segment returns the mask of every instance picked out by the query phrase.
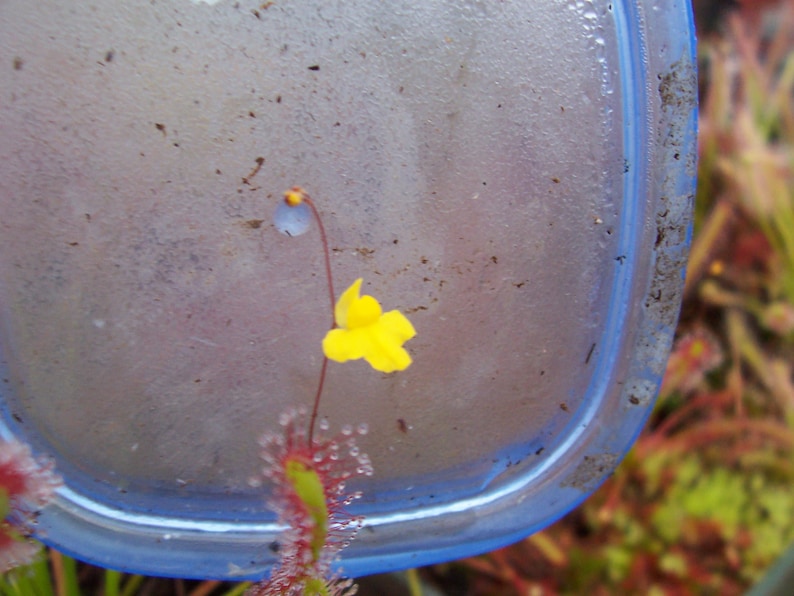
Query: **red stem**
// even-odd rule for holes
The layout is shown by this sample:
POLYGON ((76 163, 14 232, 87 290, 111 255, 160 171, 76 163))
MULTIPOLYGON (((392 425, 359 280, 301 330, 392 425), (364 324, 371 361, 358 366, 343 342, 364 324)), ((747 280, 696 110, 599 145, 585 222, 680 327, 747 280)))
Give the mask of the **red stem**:
POLYGON ((326 275, 327 275, 330 303, 331 313, 332 319, 331 328, 335 328, 335 318, 334 314, 335 306, 335 296, 333 284, 330 260, 330 254, 328 246, 326 233, 321 219, 318 210, 309 196, 305 194, 304 200, 309 206, 316 221, 317 221, 323 247, 324 251, 326 275))
MULTIPOLYGON (((331 329, 336 328, 335 315, 335 297, 330 260, 330 252, 328 246, 326 233, 318 211, 308 194, 304 193, 303 199, 309 206, 318 225, 324 252, 326 274, 327 278, 330 302, 331 314, 332 319, 331 324, 331 329)), ((321 369, 318 386, 314 400, 308 431, 308 445, 310 449, 312 445, 314 430, 325 380, 328 362, 328 359, 324 355, 321 369)))
POLYGON ((319 408, 319 404, 323 389, 326 373, 328 362, 328 358, 324 356, 323 359, 317 391, 315 397, 312 411, 309 425, 308 438, 308 442, 310 449, 312 445, 314 430, 319 408))

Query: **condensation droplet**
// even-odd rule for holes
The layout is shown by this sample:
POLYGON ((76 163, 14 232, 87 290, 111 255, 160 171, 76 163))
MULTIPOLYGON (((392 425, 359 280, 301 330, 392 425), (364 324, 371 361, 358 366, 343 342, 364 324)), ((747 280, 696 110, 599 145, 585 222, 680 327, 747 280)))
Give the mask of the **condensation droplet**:
POLYGON ((311 211, 308 205, 304 202, 294 206, 289 206, 285 201, 279 201, 274 214, 273 223, 277 230, 281 233, 291 237, 302 235, 309 229, 311 218, 311 211))
POLYGON ((341 432, 343 435, 348 436, 352 434, 353 430, 351 425, 346 425, 342 427, 341 432))
POLYGON ((369 428, 367 423, 362 423, 358 425, 357 430, 358 434, 362 435, 366 435, 368 432, 369 428))

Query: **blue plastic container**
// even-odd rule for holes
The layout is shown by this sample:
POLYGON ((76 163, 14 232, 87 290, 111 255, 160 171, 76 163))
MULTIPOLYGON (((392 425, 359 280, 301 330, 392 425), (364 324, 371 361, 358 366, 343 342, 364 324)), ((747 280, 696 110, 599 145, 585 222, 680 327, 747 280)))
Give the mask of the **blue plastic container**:
POLYGON ((67 484, 40 518, 40 538, 61 550, 97 564, 137 573, 206 578, 261 578, 275 558, 269 547, 280 530, 265 503, 269 488, 248 482, 259 471, 257 436, 276 429, 282 410, 311 403, 322 356, 319 344, 330 322, 317 227, 294 239, 281 235, 270 222, 282 190, 298 183, 311 193, 326 222, 338 290, 363 276, 365 291, 409 315, 419 334, 407 344, 415 364, 399 374, 379 375, 362 362, 330 366, 320 414, 333 428, 365 421, 371 430, 361 445, 374 463, 375 475, 352 486, 365 494, 351 509, 366 516, 366 526, 343 556, 345 572, 355 576, 463 557, 508 544, 548 525, 582 502, 613 470, 633 442, 651 409, 669 349, 681 298, 695 176, 696 84, 693 29, 688 3, 675 1, 413 2, 133 2, 101 4, 8 0, 0 5, 0 239, 0 348, 2 352, 2 435, 19 437, 54 459, 67 484))

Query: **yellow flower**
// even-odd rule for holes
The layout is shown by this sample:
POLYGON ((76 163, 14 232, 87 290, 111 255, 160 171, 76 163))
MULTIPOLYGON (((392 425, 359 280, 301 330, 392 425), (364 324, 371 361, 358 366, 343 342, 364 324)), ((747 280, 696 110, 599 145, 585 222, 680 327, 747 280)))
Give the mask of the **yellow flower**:
POLYGON ((303 203, 307 196, 306 191, 302 188, 298 186, 294 186, 284 193, 284 199, 287 204, 291 207, 295 207, 303 203))
POLYGON ((407 368, 413 360, 401 345, 416 335, 414 327, 404 315, 396 310, 384 313, 376 299, 369 295, 359 296, 362 281, 360 277, 341 295, 335 307, 335 320, 338 327, 329 331, 323 341, 323 352, 329 359, 339 362, 363 358, 375 369, 382 372, 391 372, 407 368))

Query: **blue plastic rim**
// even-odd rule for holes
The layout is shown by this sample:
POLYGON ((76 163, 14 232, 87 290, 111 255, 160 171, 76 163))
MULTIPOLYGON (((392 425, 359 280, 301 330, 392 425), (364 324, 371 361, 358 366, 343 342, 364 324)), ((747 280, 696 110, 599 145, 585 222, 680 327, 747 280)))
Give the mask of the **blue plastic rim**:
POLYGON ((280 530, 262 492, 244 481, 256 468, 256 428, 273 429, 285 406, 305 404, 318 370, 312 351, 327 321, 321 277, 312 226, 298 220, 300 238, 282 237, 269 222, 275 205, 261 198, 298 183, 311 187, 329 228, 339 286, 361 274, 384 293, 384 307, 410 311, 420 335, 409 346, 416 361, 409 374, 384 377, 362 368, 332 369, 324 415, 334 425, 364 418, 372 428, 365 445, 377 472, 352 510, 367 521, 339 564, 353 577, 470 556, 509 544, 545 527, 576 507, 612 472, 634 442, 652 408, 671 344, 681 300, 696 172, 696 73, 694 27, 688 2, 569 0, 516 7, 468 1, 422 5, 367 2, 257 8, 260 3, 172 0, 154 10, 131 2, 86 34, 76 32, 88 16, 81 4, 6 2, 0 9, 0 39, 19 67, 0 76, 0 201, 5 211, 0 269, 0 338, 4 437, 17 436, 54 459, 67 484, 39 519, 39 538, 72 556, 122 571, 175 577, 257 579, 268 573, 280 530), (124 118, 139 108, 147 136, 124 118), (264 153, 262 172, 240 184, 264 153))

